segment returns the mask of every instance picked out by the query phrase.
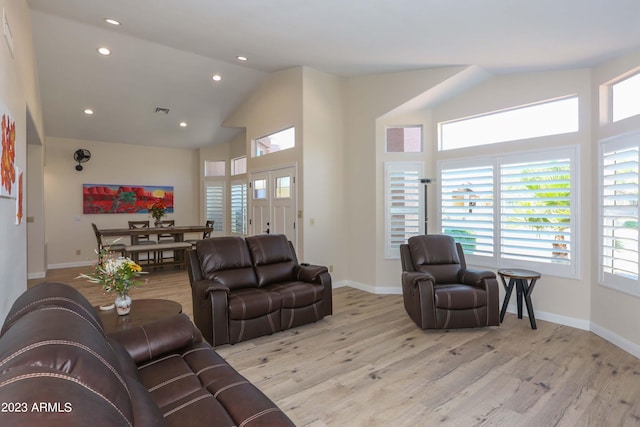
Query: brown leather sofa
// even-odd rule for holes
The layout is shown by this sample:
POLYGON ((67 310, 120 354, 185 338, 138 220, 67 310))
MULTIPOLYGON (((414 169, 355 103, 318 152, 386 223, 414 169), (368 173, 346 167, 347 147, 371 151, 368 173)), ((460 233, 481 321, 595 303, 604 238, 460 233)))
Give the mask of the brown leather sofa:
POLYGON ((423 329, 441 329, 492 326, 499 326, 499 294, 496 276, 493 272, 467 268, 462 246, 449 235, 422 235, 409 238, 408 243, 400 246, 401 261, 403 270, 402 277, 402 288, 405 309, 413 321, 423 329))
POLYGON ((192 291, 194 321, 207 341, 214 346, 239 342, 317 321, 332 313, 332 281, 326 267, 299 264, 293 246, 284 235, 258 235, 245 238, 237 237, 221 237, 202 240, 197 242, 194 250, 188 252, 187 265, 192 291))
POLYGON ((16 300, 5 321, 0 336, 0 425, 13 427, 54 426, 294 426, 291 420, 270 400, 229 365, 207 344, 202 341, 200 333, 186 315, 182 314, 140 327, 135 327, 107 336, 91 304, 75 288, 59 283, 43 283, 28 290, 16 300))

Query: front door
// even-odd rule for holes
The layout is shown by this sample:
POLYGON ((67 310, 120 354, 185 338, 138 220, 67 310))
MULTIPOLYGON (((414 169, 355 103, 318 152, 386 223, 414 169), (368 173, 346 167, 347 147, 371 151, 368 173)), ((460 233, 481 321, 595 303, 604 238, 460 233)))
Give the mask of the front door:
POLYGON ((279 169, 251 174, 251 216, 250 220, 251 234, 284 234, 296 246, 297 242, 296 221, 296 208, 295 167, 288 167, 279 169))

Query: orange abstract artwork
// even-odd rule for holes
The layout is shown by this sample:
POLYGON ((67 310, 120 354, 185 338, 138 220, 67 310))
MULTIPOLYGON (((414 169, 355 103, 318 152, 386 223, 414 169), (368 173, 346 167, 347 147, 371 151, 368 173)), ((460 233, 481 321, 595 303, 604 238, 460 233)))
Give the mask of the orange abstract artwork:
POLYGON ((1 122, 1 141, 0 176, 0 196, 6 196, 11 197, 14 195, 16 178, 15 157, 15 121, 7 113, 2 113, 1 122))

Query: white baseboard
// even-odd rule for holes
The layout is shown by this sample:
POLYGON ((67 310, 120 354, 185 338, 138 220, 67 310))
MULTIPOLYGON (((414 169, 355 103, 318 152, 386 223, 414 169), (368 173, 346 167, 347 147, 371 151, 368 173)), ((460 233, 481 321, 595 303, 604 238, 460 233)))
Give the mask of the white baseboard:
MULTIPOLYGON (((537 310, 534 308, 534 312, 536 320, 541 320, 572 327, 579 329, 590 331, 590 322, 586 320, 556 314, 537 310)), ((507 308, 507 312, 517 314, 517 304, 509 304, 507 308)), ((528 322, 527 309, 523 306, 523 320, 526 316, 528 322)))
POLYGON ((48 269, 54 269, 71 268, 76 267, 91 266, 95 264, 95 261, 84 260, 86 261, 82 261, 67 263, 51 264, 47 265, 48 269))
POLYGON ((640 345, 637 344, 595 323, 591 323, 591 332, 597 335, 618 347, 636 357, 636 358, 640 358, 640 345))
POLYGON ((358 282, 347 280, 333 282, 333 288, 349 287, 367 292, 372 294, 385 295, 402 295, 402 289, 398 287, 377 287, 365 284, 358 282))
POLYGON ((27 278, 28 280, 37 279, 42 279, 46 277, 46 272, 35 272, 33 273, 29 273, 27 274, 27 278))

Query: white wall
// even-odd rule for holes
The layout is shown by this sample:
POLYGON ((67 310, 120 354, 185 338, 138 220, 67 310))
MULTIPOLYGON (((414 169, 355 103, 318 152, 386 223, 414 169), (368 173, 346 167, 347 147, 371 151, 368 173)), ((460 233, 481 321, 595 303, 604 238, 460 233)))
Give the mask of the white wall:
MULTIPOLYGON (((640 297, 628 294, 600 285, 598 279, 598 272, 599 256, 597 248, 597 235, 593 235, 594 246, 591 257, 592 261, 589 274, 593 279, 591 283, 591 319, 593 331, 640 357, 640 301, 640 297)), ((625 73, 636 70, 640 67, 640 51, 633 54, 625 56, 601 65, 593 70, 593 86, 594 98, 598 94, 600 86, 625 73)), ((632 117, 613 124, 604 122, 601 127, 598 104, 594 102, 593 106, 594 128, 593 149, 596 154, 600 139, 633 131, 640 131, 640 117, 632 117)), ((590 183, 593 189, 598 189, 598 174, 593 173, 590 183)), ((598 199, 594 198, 592 206, 592 214, 595 219, 598 213, 598 199)), ((597 231, 597 222, 593 221, 593 229, 597 231)), ((598 171, 597 165, 594 161, 593 171, 598 171)))
POLYGON ((27 205, 26 210, 27 232, 27 258, 28 278, 44 278, 47 270, 45 241, 46 243, 45 226, 44 187, 44 146, 32 143, 27 144, 28 164, 27 168, 29 172, 26 191, 26 201, 27 205))
POLYGON ((302 231, 303 258, 299 261, 330 267, 333 281, 338 282, 346 278, 347 256, 346 247, 343 243, 346 227, 344 219, 345 194, 344 189, 344 120, 343 79, 305 67, 303 85, 303 164, 301 169, 305 173, 300 177, 302 217, 299 221, 302 231))
POLYGON ((199 205, 198 150, 184 150, 88 141, 48 138, 45 162, 45 201, 48 268, 56 268, 88 264, 96 261, 95 251, 97 244, 91 226, 92 221, 100 228, 126 228, 129 220, 152 220, 148 214, 82 214, 82 184, 160 185, 174 187, 174 213, 167 215, 166 219, 175 219, 177 225, 200 224, 199 205), (82 172, 76 171, 72 153, 79 148, 85 148, 92 152, 92 159, 85 164, 82 172), (76 255, 77 250, 81 251, 81 255, 76 255))
MULTIPOLYGON (((16 124, 16 165, 24 171, 25 183, 28 176, 26 139, 27 119, 27 108, 31 112, 35 128, 42 132, 41 108, 35 71, 34 54, 28 6, 25 1, 7 0, 0 0, 0 9, 5 11, 13 36, 14 51, 12 56, 4 39, 0 39, 0 103, 12 116, 16 124)), ((26 288, 27 272, 26 217, 20 226, 15 225, 16 199, 0 198, 0 296, 0 319, 4 319, 12 303, 26 288)), ((22 209, 26 214, 26 203, 22 209)))

